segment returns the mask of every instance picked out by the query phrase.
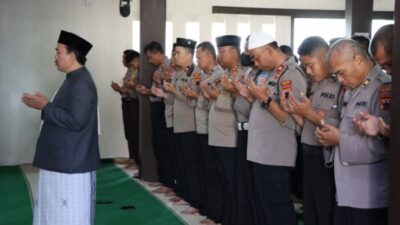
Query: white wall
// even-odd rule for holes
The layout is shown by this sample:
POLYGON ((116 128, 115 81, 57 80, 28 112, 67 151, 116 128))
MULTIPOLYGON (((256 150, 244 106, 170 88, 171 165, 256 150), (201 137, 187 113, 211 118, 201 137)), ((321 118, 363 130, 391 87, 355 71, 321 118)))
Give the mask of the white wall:
POLYGON ((88 55, 87 67, 91 72, 96 83, 98 91, 101 126, 100 146, 102 157, 121 156, 127 156, 127 149, 124 138, 122 126, 122 120, 119 96, 112 91, 110 87, 111 80, 121 80, 124 70, 121 63, 121 54, 124 49, 132 47, 132 20, 138 17, 138 1, 134 0, 133 13, 130 17, 124 18, 119 15, 118 6, 119 1, 113 0, 89 0, 90 6, 86 5, 86 0, 0 0, 0 133, 0 165, 30 163, 33 158, 40 122, 40 112, 26 107, 21 103, 20 98, 23 92, 40 91, 50 98, 62 82, 66 75, 57 71, 54 65, 54 51, 60 30, 64 29, 78 34, 90 41, 94 46, 88 55))

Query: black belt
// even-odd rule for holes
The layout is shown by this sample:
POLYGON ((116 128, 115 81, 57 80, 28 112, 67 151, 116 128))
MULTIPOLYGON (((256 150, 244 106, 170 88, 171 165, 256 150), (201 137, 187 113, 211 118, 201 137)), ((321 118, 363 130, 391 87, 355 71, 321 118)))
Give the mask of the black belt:
POLYGON ((125 97, 121 99, 123 102, 127 102, 132 101, 135 99, 131 97, 125 97))
POLYGON ((302 143, 301 146, 302 146, 303 154, 306 155, 319 155, 317 156, 324 154, 322 153, 323 149, 323 146, 320 146, 310 145, 302 143))

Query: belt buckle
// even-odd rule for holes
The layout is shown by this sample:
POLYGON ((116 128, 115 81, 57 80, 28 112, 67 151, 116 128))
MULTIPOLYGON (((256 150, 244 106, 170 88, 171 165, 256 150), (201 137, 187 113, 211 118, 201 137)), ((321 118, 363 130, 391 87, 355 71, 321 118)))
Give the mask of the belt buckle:
POLYGON ((241 123, 237 123, 237 127, 240 132, 242 129, 242 124, 241 123))
POLYGON ((244 130, 248 130, 249 128, 249 123, 245 122, 240 122, 238 123, 237 124, 238 130, 240 131, 244 130))

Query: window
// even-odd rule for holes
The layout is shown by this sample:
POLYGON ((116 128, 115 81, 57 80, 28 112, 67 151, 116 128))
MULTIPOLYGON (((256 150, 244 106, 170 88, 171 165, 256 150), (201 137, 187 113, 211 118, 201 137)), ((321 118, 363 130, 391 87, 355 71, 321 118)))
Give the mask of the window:
POLYGON ((238 23, 237 26, 237 35, 241 37, 241 45, 240 47, 241 51, 244 51, 244 47, 245 41, 247 37, 250 33, 250 24, 248 23, 238 23))
POLYGON ((132 48, 137 51, 139 52, 140 50, 140 21, 135 20, 135 21, 132 22, 132 48))
POLYGON ((392 24, 394 24, 394 21, 392 20, 381 20, 375 19, 377 20, 372 20, 371 39, 375 34, 377 30, 381 27, 385 25, 392 24))
POLYGON ((185 37, 189 39, 196 40, 194 41, 199 41, 200 37, 200 26, 198 22, 186 22, 185 27, 185 37))
POLYGON ((211 44, 212 42, 214 46, 217 47, 216 42, 216 37, 218 37, 226 34, 226 28, 225 23, 217 22, 219 23, 212 23, 211 38, 211 44))
POLYGON ((294 23, 294 36, 293 49, 295 54, 297 54, 297 50, 299 46, 304 39, 308 37, 317 35, 325 39, 329 43, 330 39, 338 37, 345 37, 345 19, 337 19, 307 18, 295 18, 294 23))
POLYGON ((171 21, 167 21, 166 24, 166 28, 165 45, 165 55, 169 57, 170 57, 171 52, 172 50, 172 46, 175 41, 174 39, 173 41, 173 25, 171 21))

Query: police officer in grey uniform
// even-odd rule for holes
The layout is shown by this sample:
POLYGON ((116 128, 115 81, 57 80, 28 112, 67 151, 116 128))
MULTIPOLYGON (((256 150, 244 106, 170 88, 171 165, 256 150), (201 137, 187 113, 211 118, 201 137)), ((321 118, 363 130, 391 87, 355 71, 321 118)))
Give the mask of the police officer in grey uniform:
MULTIPOLYGON (((154 193, 173 194, 172 191, 175 185, 175 172, 176 170, 173 163, 174 158, 173 157, 174 142, 171 141, 169 137, 170 133, 172 130, 172 122, 173 117, 172 106, 169 102, 164 100, 164 112, 165 124, 166 128, 165 131, 166 132, 164 137, 163 135, 161 144, 167 144, 165 145, 159 145, 158 147, 162 146, 161 152, 157 155, 160 159, 157 164, 160 168, 163 180, 164 187, 161 187, 153 191, 154 193)), ((156 97, 160 98, 153 92, 157 88, 163 88, 162 82, 169 77, 172 76, 173 70, 170 65, 172 61, 165 56, 164 57, 161 63, 153 74, 153 83, 150 90, 152 94, 151 98, 156 97)), ((173 131, 171 135, 173 136, 173 131)))
POLYGON ((391 77, 383 72, 379 66, 374 64, 358 43, 352 40, 339 40, 329 50, 327 55, 331 72, 337 75, 338 79, 346 89, 341 107, 341 121, 339 128, 329 125, 324 126, 316 132, 319 141, 325 146, 334 146, 334 170, 338 204, 335 214, 335 225, 373 225, 387 224, 388 188, 388 173, 387 146, 381 138, 364 135, 354 126, 354 118, 359 117, 360 112, 366 112, 372 115, 383 118, 386 122, 390 119, 389 115, 391 99, 390 92, 391 77))
MULTIPOLYGON (((222 68, 217 64, 216 53, 214 47, 210 42, 203 42, 197 46, 198 65, 206 76, 201 84, 201 93, 204 98, 209 99, 208 114, 207 130, 208 135, 207 144, 208 146, 205 150, 204 154, 205 178, 204 209, 203 213, 208 217, 202 222, 206 223, 221 222, 223 217, 224 208, 223 199, 224 190, 222 179, 222 171, 220 171, 219 158, 214 146, 210 145, 210 137, 213 144, 222 146, 227 145, 226 141, 223 139, 215 139, 209 136, 214 135, 219 135, 221 138, 221 130, 216 130, 216 128, 220 129, 221 119, 223 119, 225 114, 231 115, 231 112, 223 112, 214 109, 216 99, 219 97, 219 91, 220 79, 224 72, 222 68)), ((228 128, 228 131, 234 131, 234 127, 232 123, 232 130, 228 128)), ((233 145, 232 141, 230 144, 233 145)))
POLYGON ((286 99, 282 96, 283 105, 287 108, 287 112, 296 114, 302 118, 298 123, 302 127, 301 138, 301 145, 303 152, 303 211, 304 209, 303 218, 306 225, 332 225, 335 206, 335 188, 332 164, 324 158, 324 151, 329 155, 331 149, 326 149, 319 143, 315 134, 316 126, 321 126, 326 123, 336 127, 339 122, 339 114, 338 105, 342 98, 342 87, 335 77, 330 74, 327 61, 325 55, 329 48, 328 43, 320 37, 316 36, 312 36, 305 39, 298 48, 298 53, 300 57, 301 66, 306 73, 311 77, 311 87, 309 92, 299 101, 291 96, 286 99))
POLYGON ((196 78, 194 77, 200 76, 200 70, 193 62, 194 49, 197 43, 191 39, 177 38, 176 41, 175 57, 174 57, 176 64, 185 69, 176 73, 176 77, 171 83, 167 82, 164 82, 164 87, 168 93, 167 98, 174 98, 173 109, 174 118, 173 122, 177 148, 178 149, 180 170, 182 172, 183 198, 193 207, 183 211, 183 213, 195 213, 200 206, 199 164, 198 160, 197 149, 192 143, 197 143, 195 111, 197 100, 189 97, 183 94, 189 89, 198 94, 199 90, 199 85, 196 84, 196 78))
MULTIPOLYGON (((214 204, 214 199, 210 198, 213 194, 207 192, 214 190, 208 187, 208 183, 210 174, 210 166, 216 166, 214 162, 215 158, 213 152, 209 149, 208 142, 208 117, 211 100, 205 91, 201 91, 202 87, 208 86, 211 77, 212 71, 216 64, 216 54, 214 46, 209 42, 203 42, 196 46, 196 57, 198 66, 201 70, 201 76, 195 76, 196 84, 200 86, 200 93, 196 96, 197 100, 197 103, 195 111, 196 123, 196 128, 198 139, 198 152, 200 180, 201 201, 200 208, 200 213, 209 217, 210 205, 214 204)), ((211 222, 209 218, 203 222, 211 222)))
POLYGON ((261 203, 262 214, 259 219, 262 224, 288 224, 293 225, 297 224, 296 218, 292 201, 290 195, 289 172, 295 165, 297 146, 295 134, 296 123, 290 115, 284 111, 280 104, 279 95, 292 93, 296 98, 300 98, 300 92, 306 93, 306 82, 302 71, 295 62, 293 58, 289 58, 280 50, 276 41, 271 36, 264 32, 260 31, 252 34, 249 39, 249 50, 256 66, 262 70, 272 71, 267 78, 260 79, 257 86, 251 79, 249 82, 249 91, 258 99, 253 104, 250 114, 248 140, 247 159, 252 162, 253 166, 254 178, 257 197, 261 203))
POLYGON ((163 82, 170 82, 176 79, 182 69, 182 68, 176 65, 174 57, 175 53, 176 43, 174 43, 172 48, 171 59, 166 67, 162 73, 159 73, 159 77, 157 79, 160 85, 158 86, 153 86, 150 91, 155 95, 163 99, 165 104, 165 116, 167 128, 167 133, 170 152, 170 158, 168 167, 171 171, 173 179, 173 192, 167 192, 164 194, 171 196, 175 194, 177 195, 169 200, 173 202, 178 202, 182 200, 181 195, 182 197, 183 191, 181 174, 181 170, 179 166, 179 158, 176 143, 173 124, 173 106, 174 100, 173 95, 167 96, 167 93, 163 84, 163 82))
MULTIPOLYGON (((226 112, 224 120, 225 126, 218 128, 227 131, 230 136, 225 136, 232 144, 230 148, 223 147, 225 148, 216 147, 215 149, 218 155, 220 163, 224 185, 227 190, 224 194, 224 218, 222 222, 224 224, 236 224, 237 222, 236 218, 237 214, 236 209, 236 150, 237 128, 236 129, 237 120, 233 106, 235 100, 234 96, 235 91, 232 87, 232 82, 235 82, 237 76, 244 73, 243 69, 240 64, 240 37, 235 35, 225 35, 216 38, 218 50, 219 63, 224 70, 224 75, 219 79, 220 93, 216 100, 214 109, 221 111, 226 112)), ((214 138, 219 138, 217 137, 212 137, 210 132, 210 142, 214 138)), ((223 119, 218 117, 218 121, 223 119)))
POLYGON ((124 51, 123 56, 123 63, 127 70, 123 79, 124 84, 121 88, 116 82, 112 82, 111 86, 113 90, 121 94, 122 107, 123 115, 123 120, 125 136, 128 142, 129 158, 127 165, 129 167, 135 166, 140 164, 139 149, 139 105, 138 96, 134 88, 135 83, 137 83, 138 74, 139 70, 139 62, 140 54, 133 50, 129 49, 124 51), (131 83, 133 86, 130 86, 131 83))
MULTIPOLYGON (((137 91, 143 95, 149 96, 150 103, 150 107, 152 130, 152 143, 155 156, 157 160, 157 171, 159 178, 159 180, 163 185, 170 186, 171 182, 168 178, 166 172, 168 169, 168 148, 164 147, 169 145, 166 138, 167 131, 165 117, 164 113, 165 109, 165 105, 162 99, 152 94, 149 89, 148 89, 142 85, 137 85, 137 91)), ((156 71, 161 71, 167 65, 168 59, 165 55, 162 47, 160 43, 153 41, 146 45, 144 49, 145 54, 147 59, 153 66, 157 67, 156 71)), ((154 74, 153 72, 152 77, 152 86, 158 85, 153 78, 154 74)), ((158 190, 163 192, 169 189, 161 186, 158 190)))
MULTIPOLYGON (((174 193, 172 192, 166 193, 167 195, 180 194, 182 193, 182 188, 179 181, 178 174, 178 169, 179 169, 178 165, 176 149, 175 137, 173 129, 173 101, 167 101, 167 99, 164 99, 165 107, 165 116, 167 128, 167 134, 169 146, 169 150, 168 163, 167 167, 170 172, 169 174, 172 182, 172 186, 174 193)), ((171 54, 171 58, 167 66, 161 74, 160 81, 161 84, 160 87, 165 94, 165 89, 163 85, 162 85, 164 81, 171 82, 175 77, 177 71, 182 69, 176 65, 174 58, 175 54, 175 49, 176 45, 174 42, 171 54)), ((174 199, 179 200, 179 197, 174 199)))
POLYGON ((240 61, 235 70, 231 72, 231 79, 227 79, 227 77, 222 77, 222 84, 225 90, 229 91, 234 97, 233 107, 235 111, 237 120, 237 128, 238 132, 237 137, 237 146, 235 158, 235 213, 235 220, 237 225, 249 225, 253 224, 254 216, 252 213, 252 209, 249 197, 254 191, 248 183, 253 182, 251 178, 252 174, 250 168, 250 164, 247 160, 247 138, 249 125, 248 122, 252 100, 254 100, 240 94, 239 85, 244 83, 245 79, 253 79, 258 70, 254 70, 250 67, 242 65, 240 61))
MULTIPOLYGON (((378 30, 371 41, 370 49, 370 53, 374 59, 388 75, 392 75, 392 54, 391 50, 393 49, 393 24, 389 24, 381 27, 378 30)), ((363 113, 359 119, 357 119, 357 126, 360 131, 371 136, 383 135, 390 138, 390 124, 388 124, 382 119, 366 113, 363 113)))

